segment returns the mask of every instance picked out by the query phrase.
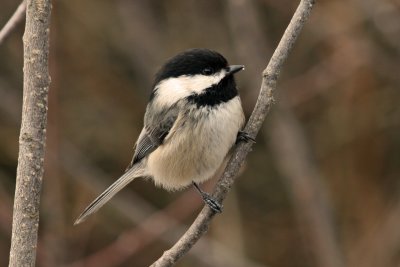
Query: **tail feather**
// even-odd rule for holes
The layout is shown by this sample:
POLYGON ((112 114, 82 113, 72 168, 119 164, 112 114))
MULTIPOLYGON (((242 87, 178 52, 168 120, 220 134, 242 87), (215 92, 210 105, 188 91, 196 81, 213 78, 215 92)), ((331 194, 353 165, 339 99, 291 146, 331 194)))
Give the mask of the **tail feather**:
POLYGON ((79 224, 87 219, 87 217, 96 212, 116 194, 134 179, 142 175, 137 168, 134 167, 129 170, 117 180, 110 186, 91 203, 85 209, 79 216, 74 223, 74 225, 79 224))

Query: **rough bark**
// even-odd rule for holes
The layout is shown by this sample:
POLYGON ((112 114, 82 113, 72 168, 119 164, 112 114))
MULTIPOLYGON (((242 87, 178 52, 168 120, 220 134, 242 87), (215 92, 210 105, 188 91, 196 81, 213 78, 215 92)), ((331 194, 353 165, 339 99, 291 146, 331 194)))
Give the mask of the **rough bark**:
POLYGON ((50 80, 48 68, 49 42, 49 28, 51 5, 50 0, 27 0, 25 33, 23 37, 24 49, 24 74, 22 120, 19 141, 19 151, 15 195, 11 245, 9 267, 35 266, 39 215, 40 194, 44 169, 44 154, 47 117, 47 103, 50 80))

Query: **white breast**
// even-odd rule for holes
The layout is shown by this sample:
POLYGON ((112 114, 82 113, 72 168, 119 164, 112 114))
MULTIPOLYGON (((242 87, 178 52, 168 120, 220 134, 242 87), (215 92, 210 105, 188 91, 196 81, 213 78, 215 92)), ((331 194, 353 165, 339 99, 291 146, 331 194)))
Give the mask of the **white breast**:
POLYGON ((241 128, 244 122, 244 117, 239 96, 229 101, 212 108, 208 107, 198 108, 194 106, 185 110, 185 114, 180 114, 176 122, 162 145, 149 155, 147 163, 147 167, 156 184, 160 185, 167 189, 178 189, 189 185, 192 181, 201 182, 212 177, 222 163, 228 152, 234 143, 238 132, 241 128))

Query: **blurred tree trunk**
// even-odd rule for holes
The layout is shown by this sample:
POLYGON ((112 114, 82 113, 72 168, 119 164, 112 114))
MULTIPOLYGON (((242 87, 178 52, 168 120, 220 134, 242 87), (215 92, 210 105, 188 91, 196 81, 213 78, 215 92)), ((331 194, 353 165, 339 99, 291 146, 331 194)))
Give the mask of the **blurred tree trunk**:
POLYGON ((47 102, 50 79, 48 71, 49 37, 49 26, 51 6, 50 0, 27 0, 25 33, 23 38, 24 48, 24 78, 22 120, 19 141, 19 152, 16 185, 15 195, 11 245, 9 267, 35 266, 39 215, 40 194, 44 169, 43 165, 47 118, 47 102))

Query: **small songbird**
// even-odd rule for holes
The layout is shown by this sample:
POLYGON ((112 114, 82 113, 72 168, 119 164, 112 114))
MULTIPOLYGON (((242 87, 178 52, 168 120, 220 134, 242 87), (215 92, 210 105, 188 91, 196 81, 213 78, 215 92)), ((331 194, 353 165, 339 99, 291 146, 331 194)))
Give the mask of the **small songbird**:
POLYGON ((237 142, 253 140, 249 135, 241 131, 244 123, 244 114, 233 74, 244 69, 244 65, 229 65, 226 59, 220 54, 214 51, 206 49, 189 49, 169 59, 156 75, 152 92, 144 118, 144 126, 135 145, 133 158, 125 173, 92 202, 76 220, 74 224, 79 224, 109 201, 112 197, 134 179, 138 177, 151 177, 156 184, 168 190, 174 190, 181 189, 193 184, 201 195, 205 203, 216 212, 221 212, 221 205, 210 196, 199 188, 198 183, 203 182, 211 178, 223 163, 233 145, 237 142))

